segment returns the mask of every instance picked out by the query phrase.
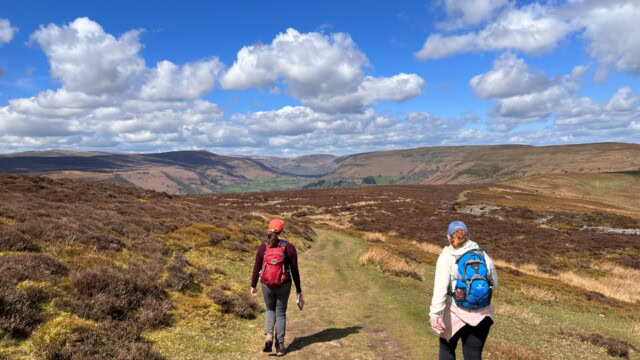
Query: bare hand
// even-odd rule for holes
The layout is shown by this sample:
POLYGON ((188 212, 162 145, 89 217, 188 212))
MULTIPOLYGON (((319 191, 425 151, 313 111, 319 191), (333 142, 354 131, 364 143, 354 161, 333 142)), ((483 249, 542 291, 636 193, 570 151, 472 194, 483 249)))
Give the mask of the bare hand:
POLYGON ((250 294, 251 292, 251 295, 255 297, 256 295, 257 297, 258 292, 256 288, 255 287, 251 287, 250 294))
POLYGON ((432 329, 439 335, 441 335, 445 330, 445 325, 440 316, 432 316, 430 319, 432 329))

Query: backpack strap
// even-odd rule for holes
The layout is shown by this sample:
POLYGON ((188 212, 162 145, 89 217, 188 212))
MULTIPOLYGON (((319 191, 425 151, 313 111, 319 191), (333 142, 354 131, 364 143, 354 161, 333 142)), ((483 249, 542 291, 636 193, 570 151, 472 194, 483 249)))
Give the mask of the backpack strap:
POLYGON ((477 253, 484 258, 485 258, 484 252, 485 251, 480 248, 476 248, 467 251, 461 255, 457 256, 454 255, 456 259, 456 264, 458 264, 461 258, 470 253, 477 253))

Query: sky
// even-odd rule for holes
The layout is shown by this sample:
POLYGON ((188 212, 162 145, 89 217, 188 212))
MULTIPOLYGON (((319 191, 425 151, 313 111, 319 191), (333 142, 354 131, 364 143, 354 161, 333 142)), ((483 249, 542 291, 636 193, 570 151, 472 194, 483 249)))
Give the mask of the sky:
POLYGON ((616 141, 634 143, 640 142, 640 35, 640 0, 531 0, 335 1, 310 2, 282 1, 39 1, 5 2, 0 9, 0 153, 51 149, 144 152, 203 149, 217 153, 292 156, 316 153, 343 154, 427 146, 502 144, 550 145, 616 141))

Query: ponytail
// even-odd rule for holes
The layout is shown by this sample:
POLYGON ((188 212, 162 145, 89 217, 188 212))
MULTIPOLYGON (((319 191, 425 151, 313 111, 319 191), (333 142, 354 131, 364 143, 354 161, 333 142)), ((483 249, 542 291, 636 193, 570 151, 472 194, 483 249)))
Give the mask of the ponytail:
POLYGON ((451 246, 455 249, 457 249, 464 245, 468 238, 468 237, 467 233, 463 230, 459 229, 454 232, 452 237, 451 240, 451 246))
POLYGON ((271 248, 277 246, 279 242, 279 238, 278 235, 280 234, 273 231, 270 231, 267 236, 267 247, 271 248))

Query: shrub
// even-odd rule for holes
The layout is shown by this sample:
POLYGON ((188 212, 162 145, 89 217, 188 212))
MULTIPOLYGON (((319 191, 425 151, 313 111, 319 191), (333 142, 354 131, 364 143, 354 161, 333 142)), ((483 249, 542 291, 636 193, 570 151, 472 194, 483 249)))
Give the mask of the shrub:
POLYGON ((29 251, 34 252, 39 250, 37 246, 29 239, 24 235, 16 230, 10 227, 0 225, 0 251, 29 251))
POLYGON ((596 333, 589 334, 589 335, 577 333, 566 333, 566 335, 576 338, 584 342, 588 342, 596 346, 605 348, 610 356, 615 356, 625 358, 629 358, 629 350, 633 350, 638 351, 633 345, 623 340, 618 339, 614 337, 606 336, 596 333))
POLYGON ((30 253, 26 254, 11 254, 0 257, 0 279, 4 280, 10 283, 16 284, 25 280, 42 281, 58 276, 66 275, 68 271, 67 267, 55 259, 45 254, 35 254, 30 253))
POLYGON ((168 275, 163 285, 173 290, 182 292, 195 285, 194 280, 194 275, 185 270, 185 269, 189 264, 182 254, 176 254, 172 260, 166 268, 168 275))
POLYGON ((238 241, 235 241, 229 244, 229 249, 233 251, 242 252, 246 253, 251 252, 251 248, 248 246, 238 241))
POLYGON ((233 314, 241 318, 250 319, 254 319, 258 312, 262 311, 262 309, 258 303, 245 294, 226 294, 223 290, 217 289, 213 289, 207 294, 220 308, 223 313, 228 313, 233 314))
MULTIPOLYGON (((146 304, 168 301, 166 292, 157 285, 152 277, 141 268, 134 266, 125 269, 100 266, 95 268, 76 272, 72 276, 72 282, 75 293, 71 296, 60 300, 57 305, 64 310, 67 310, 84 318, 101 321, 106 320, 120 321, 135 318, 136 311, 146 304)), ((165 307, 160 306, 152 310, 162 312, 153 318, 164 317, 165 307)))
POLYGON ((231 239, 229 238, 231 237, 227 234, 215 233, 211 235, 209 242, 210 245, 215 246, 216 246, 222 243, 223 241, 231 239))
POLYGON ((36 331, 32 338, 32 345, 36 356, 46 360, 70 360, 93 359, 137 360, 162 360, 162 356, 153 350, 150 344, 142 340, 136 327, 120 326, 114 323, 98 324, 63 312, 59 317, 45 324, 36 331))
POLYGON ((21 290, 11 284, 5 283, 0 283, 0 332, 15 338, 21 338, 28 337, 38 324, 42 322, 44 318, 40 310, 39 304, 47 299, 45 291, 38 287, 27 287, 21 290))

